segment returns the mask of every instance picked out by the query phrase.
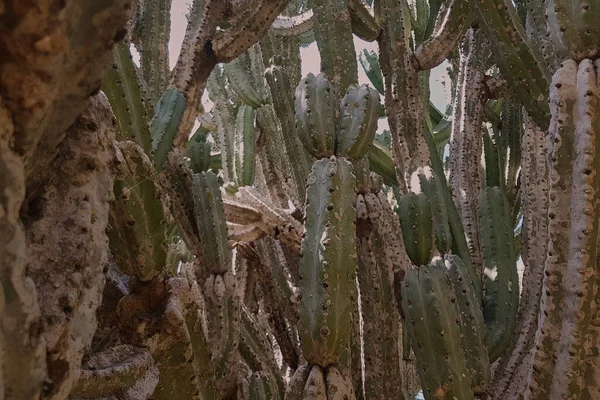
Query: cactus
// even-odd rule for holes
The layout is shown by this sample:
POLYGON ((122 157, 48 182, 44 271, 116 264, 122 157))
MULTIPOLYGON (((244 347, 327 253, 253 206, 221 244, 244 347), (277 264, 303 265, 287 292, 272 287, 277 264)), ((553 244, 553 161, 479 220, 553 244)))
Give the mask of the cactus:
POLYGON ((380 104, 378 93, 366 85, 362 85, 359 87, 352 85, 348 89, 344 97, 341 102, 340 113, 340 124, 338 132, 336 133, 335 148, 335 154, 339 156, 344 156, 351 160, 360 159, 365 156, 374 139, 377 126, 379 108, 380 104))
POLYGON ((185 103, 185 99, 181 93, 175 89, 168 89, 163 94, 157 105, 154 116, 150 123, 150 131, 152 138, 152 150, 154 157, 155 166, 157 170, 161 169, 171 148, 173 142, 176 136, 178 127, 184 111, 185 103))
POLYGON ((254 183, 255 165, 255 112, 253 108, 249 106, 243 105, 238 109, 235 125, 234 148, 234 163, 235 176, 238 186, 250 186, 254 183))
POLYGON ((353 242, 356 213, 353 198, 355 180, 350 163, 344 159, 331 158, 316 161, 308 178, 305 230, 302 242, 300 271, 302 279, 300 283, 301 302, 300 317, 298 324, 304 357, 309 363, 325 367, 336 362, 348 344, 352 302, 356 300, 354 281, 356 270, 356 248, 353 242))
POLYGON ((411 339, 412 347, 417 358, 417 364, 425 399, 447 398, 473 399, 472 378, 461 345, 461 328, 459 324, 459 319, 454 303, 453 289, 446 273, 446 269, 441 259, 437 258, 430 264, 407 272, 403 281, 401 292, 405 324, 411 339))
POLYGON ((478 295, 465 266, 458 256, 444 255, 444 261, 452 286, 456 302, 462 340, 462 347, 465 354, 466 365, 471 374, 473 393, 485 393, 491 378, 490 364, 485 339, 485 331, 484 316, 479 304, 478 295))
POLYGON ((411 193, 401 197, 398 207, 396 211, 399 215, 404 243, 408 256, 413 264, 419 266, 426 265, 431 261, 433 254, 435 240, 433 227, 434 225, 430 201, 428 197, 423 193, 416 194, 411 193))
POLYGON ((309 74, 298 86, 295 93, 295 109, 297 132, 306 150, 312 155, 317 158, 327 157, 334 155, 336 129, 337 125, 336 110, 337 112, 337 100, 331 84, 325 75, 321 73, 316 78, 313 74, 309 74))
POLYGON ((598 34, 596 4, 582 2, 483 0, 312 0, 193 0, 190 5, 182 47, 172 72, 169 66, 169 31, 179 23, 169 0, 108 0, 43 7, 9 1, 0 10, 3 18, 0 87, 0 307, 0 398, 89 399, 98 397, 136 399, 411 399, 421 388, 426 399, 592 399, 598 392, 596 272, 598 241, 598 34), (320 52, 318 71, 302 79, 307 45, 320 52), (439 104, 433 79, 445 68, 446 105, 439 104), (374 43, 365 51, 355 37, 374 43), (362 83, 361 67, 374 89, 362 83))
POLYGON ((510 213, 506 197, 499 187, 488 187, 483 190, 479 199, 478 213, 481 229, 485 279, 484 284, 483 312, 486 323, 486 340, 489 350, 490 360, 494 361, 505 351, 511 340, 515 328, 519 297, 519 286, 510 213))

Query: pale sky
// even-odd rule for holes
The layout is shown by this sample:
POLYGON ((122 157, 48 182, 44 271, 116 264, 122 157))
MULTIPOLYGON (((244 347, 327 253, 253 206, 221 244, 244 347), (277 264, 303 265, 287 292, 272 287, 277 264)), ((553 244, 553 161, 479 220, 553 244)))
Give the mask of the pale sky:
MULTIPOLYGON (((171 33, 169 47, 170 65, 173 69, 180 51, 185 32, 187 20, 185 16, 190 6, 191 0, 173 0, 171 14, 171 33)), ((438 67, 432 70, 430 83, 431 93, 431 100, 438 109, 443 112, 449 100, 445 89, 443 83, 447 79, 446 66, 446 62, 438 67)), ((320 60, 317 45, 314 43, 305 48, 301 48, 302 69, 302 76, 306 76, 309 73, 319 74, 320 60)), ((355 36, 355 47, 358 55, 364 49, 378 51, 378 47, 376 42, 366 42, 360 39, 355 36)), ((370 83, 359 63, 358 68, 358 73, 359 83, 370 83)), ((379 119, 378 133, 388 128, 387 119, 379 119)), ((212 105, 206 94, 203 97, 203 104, 206 110, 210 110, 212 105)), ((139 57, 133 49, 134 59, 139 66, 139 57)))

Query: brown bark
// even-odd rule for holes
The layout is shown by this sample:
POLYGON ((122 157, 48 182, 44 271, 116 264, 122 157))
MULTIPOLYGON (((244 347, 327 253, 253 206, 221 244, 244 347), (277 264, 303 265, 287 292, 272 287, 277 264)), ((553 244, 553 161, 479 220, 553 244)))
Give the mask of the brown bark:
POLYGON ((87 107, 89 96, 98 92, 104 71, 110 65, 113 45, 126 35, 125 25, 133 11, 133 0, 66 1, 62 0, 7 0, 2 2, 0 13, 0 92, 6 100, 7 108, 12 112, 15 129, 15 151, 24 158, 27 177, 43 183, 45 166, 54 157, 66 130, 87 107))
POLYGON ((108 243, 105 231, 108 223, 109 201, 112 194, 114 176, 113 165, 114 159, 112 111, 104 94, 100 93, 92 98, 91 105, 67 132, 66 137, 58 149, 58 155, 48 167, 47 178, 42 194, 31 200, 23 218, 25 224, 28 249, 27 254, 27 273, 35 283, 42 315, 43 329, 41 334, 46 346, 48 375, 44 396, 54 399, 65 399, 78 377, 80 365, 85 351, 90 345, 96 329, 96 311, 101 301, 101 296, 104 285, 104 271, 107 267, 108 243))

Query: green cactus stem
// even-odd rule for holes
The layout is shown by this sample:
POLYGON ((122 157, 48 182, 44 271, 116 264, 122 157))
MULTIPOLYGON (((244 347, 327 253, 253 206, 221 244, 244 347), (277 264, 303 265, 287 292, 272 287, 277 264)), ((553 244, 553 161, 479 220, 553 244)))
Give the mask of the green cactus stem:
POLYGON ((478 294, 469 276, 467 267, 458 256, 450 255, 444 255, 444 263, 453 288, 456 308, 460 322, 460 327, 462 342, 462 348, 465 355, 466 365, 471 374, 472 381, 471 386, 474 393, 479 394, 485 393, 491 380, 491 373, 488 352, 485 342, 486 328, 478 294))
POLYGON ((497 65, 503 75, 516 95, 523 101, 526 108, 538 126, 543 129, 547 128, 550 115, 548 105, 548 91, 551 79, 550 72, 542 55, 539 48, 532 46, 520 21, 513 4, 510 0, 470 0, 472 5, 478 10, 482 24, 491 43, 497 65))
POLYGON ((356 54, 353 40, 351 19, 347 0, 315 0, 313 4, 314 19, 313 29, 319 50, 321 65, 321 71, 329 78, 336 93, 340 97, 350 85, 358 83, 356 54))
POLYGON ((150 123, 150 131, 152 138, 152 152, 154 156, 154 163, 157 171, 161 170, 164 163, 176 137, 178 128, 185 109, 185 97, 176 89, 166 89, 156 107, 155 114, 150 123))
POLYGON ((430 202, 434 225, 435 244, 438 251, 443 254, 450 251, 452 243, 452 235, 450 229, 447 206, 444 196, 444 188, 439 178, 431 168, 421 168, 417 171, 422 192, 426 195, 430 202))
POLYGON ((335 153, 338 157, 342 156, 352 160, 357 160, 362 158, 368 151, 374 139, 377 128, 379 110, 380 104, 378 92, 366 85, 351 85, 346 92, 341 102, 340 111, 340 124, 338 132, 336 133, 335 148, 335 153))
POLYGON ((467 367, 465 355, 462 349, 460 322, 453 300, 454 294, 442 259, 437 258, 429 265, 408 271, 404 277, 401 288, 402 308, 404 315, 404 325, 407 329, 417 361, 417 365, 425 399, 429 400, 451 398, 469 400, 475 399, 472 391, 471 373, 467 367))
POLYGON ((187 147, 187 155, 190 159, 190 166, 193 172, 196 173, 204 172, 211 169, 211 145, 207 140, 208 131, 201 126, 193 135, 187 147))
MULTIPOLYGON (((402 240, 394 234, 399 231, 399 223, 393 214, 390 206, 383 194, 366 193, 357 197, 357 227, 358 279, 360 287, 363 330, 362 338, 365 357, 364 362, 364 391, 367 399, 396 399, 401 398, 403 376, 400 371, 398 340, 400 329, 400 323, 394 301, 393 272, 400 269, 408 269, 411 264, 404 251, 402 240)), ((360 362, 356 372, 362 372, 360 362)), ((359 389, 362 393, 362 381, 359 389)), ((352 376, 355 381, 358 377, 352 376)), ((360 352, 360 346, 356 350, 360 352)))
POLYGON ((113 52, 113 66, 107 70, 102 83, 102 88, 110 103, 117 122, 117 141, 131 140, 137 143, 148 155, 151 151, 152 141, 147 119, 147 108, 137 74, 135 65, 132 59, 129 44, 125 42, 116 45, 113 52))
POLYGON ((238 109, 235 125, 234 147, 234 159, 233 157, 235 175, 238 186, 250 186, 253 184, 255 177, 256 159, 255 154, 256 151, 255 146, 256 133, 255 120, 256 112, 251 106, 245 105, 241 105, 238 109))
POLYGON ((514 235, 512 227, 510 209, 507 198, 499 187, 487 187, 482 190, 479 200, 478 215, 481 232, 484 269, 484 287, 483 310, 486 326, 486 343, 488 347, 490 362, 494 361, 506 351, 511 342, 516 323, 519 300, 519 284, 514 246, 514 235))
POLYGON ((354 203, 355 178, 352 172, 352 165, 344 158, 333 158, 317 160, 308 178, 307 189, 305 230, 302 242, 300 270, 301 277, 300 286, 301 299, 300 304, 300 318, 298 325, 304 358, 310 363, 325 367, 336 362, 349 344, 352 304, 356 299, 355 287, 356 259, 355 228, 356 214, 354 203))
POLYGON ((221 274, 227 271, 231 268, 231 252, 228 241, 228 232, 224 214, 220 188, 216 175, 209 171, 196 174, 193 179, 193 187, 194 199, 196 203, 196 219, 202 247, 203 261, 202 268, 211 273, 217 274, 221 274))
POLYGON ((110 246, 115 256, 118 265, 122 272, 131 276, 136 276, 143 281, 149 281, 161 272, 166 263, 165 232, 165 217, 155 184, 156 180, 156 173, 151 161, 141 148, 133 142, 128 141, 117 143, 118 150, 117 155, 118 165, 114 188, 115 200, 111 207, 109 236, 110 246))
POLYGON ((432 210, 429 198, 423 193, 409 193, 400 197, 396 212, 399 217, 405 249, 412 263, 416 266, 420 266, 427 265, 432 259, 435 246, 434 225, 432 210))
POLYGON ((353 34, 366 41, 371 42, 377 39, 380 31, 380 27, 378 23, 365 5, 362 0, 348 0, 348 10, 350 14, 351 24, 353 34))
POLYGON ((326 76, 322 73, 316 76, 311 73, 302 80, 295 91, 295 109, 296 131, 307 152, 317 158, 326 158, 334 155, 336 129, 338 120, 336 116, 338 108, 337 99, 330 82, 326 76))
POLYGON ((171 8, 172 0, 145 0, 140 3, 135 18, 135 24, 132 33, 133 42, 140 55, 140 66, 141 74, 146 83, 148 90, 147 96, 151 104, 155 104, 169 84, 170 73, 169 64, 169 44, 171 24, 171 8))

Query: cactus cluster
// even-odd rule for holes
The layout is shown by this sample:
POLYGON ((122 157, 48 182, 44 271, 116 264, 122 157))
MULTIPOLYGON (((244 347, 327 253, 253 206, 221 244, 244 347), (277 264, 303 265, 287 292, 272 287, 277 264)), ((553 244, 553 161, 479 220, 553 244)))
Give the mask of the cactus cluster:
POLYGON ((168 67, 172 0, 108 0, 94 6, 73 2, 57 7, 8 4, 0 9, 5 23, 0 36, 0 152, 0 399, 129 399, 293 400, 414 399, 420 391, 426 400, 513 399, 595 399, 600 391, 598 279, 599 242, 600 50, 595 3, 525 0, 416 0, 408 3, 391 0, 193 0, 182 47, 174 68, 168 67), (320 57, 320 71, 301 77, 301 48, 315 45, 320 57), (431 76, 447 67, 447 108, 437 108, 431 76), (378 51, 354 48, 367 41, 378 51), (361 67, 369 83, 359 81, 361 67))

